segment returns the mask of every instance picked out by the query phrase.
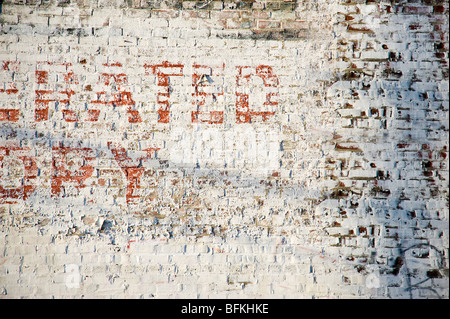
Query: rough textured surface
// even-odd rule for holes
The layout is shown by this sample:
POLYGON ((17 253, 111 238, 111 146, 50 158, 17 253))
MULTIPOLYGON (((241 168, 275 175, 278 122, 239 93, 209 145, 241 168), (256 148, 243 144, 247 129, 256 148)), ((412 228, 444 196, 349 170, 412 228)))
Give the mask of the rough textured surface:
POLYGON ((4 0, 0 15, 0 293, 3 298, 67 297, 200 298, 448 298, 449 172, 448 1, 362 1, 358 0, 276 1, 4 0))

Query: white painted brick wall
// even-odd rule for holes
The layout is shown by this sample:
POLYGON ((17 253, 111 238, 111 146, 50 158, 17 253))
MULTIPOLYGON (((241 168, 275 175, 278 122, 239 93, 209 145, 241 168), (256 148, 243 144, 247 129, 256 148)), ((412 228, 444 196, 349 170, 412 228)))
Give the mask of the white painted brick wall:
POLYGON ((448 130, 448 4, 444 1, 397 2, 335 1, 213 1, 202 9, 191 1, 172 7, 178 1, 54 1, 33 5, 14 0, 4 0, 0 15, 0 290, 2 298, 95 298, 448 298, 448 130))

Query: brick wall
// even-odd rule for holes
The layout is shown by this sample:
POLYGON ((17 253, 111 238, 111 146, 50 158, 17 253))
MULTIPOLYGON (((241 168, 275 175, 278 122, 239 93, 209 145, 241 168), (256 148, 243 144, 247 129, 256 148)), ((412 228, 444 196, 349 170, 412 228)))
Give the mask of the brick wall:
POLYGON ((276 0, 270 1, 4 0, 0 15, 0 293, 3 298, 69 297, 188 298, 448 298, 449 174, 448 2, 444 1, 276 0))

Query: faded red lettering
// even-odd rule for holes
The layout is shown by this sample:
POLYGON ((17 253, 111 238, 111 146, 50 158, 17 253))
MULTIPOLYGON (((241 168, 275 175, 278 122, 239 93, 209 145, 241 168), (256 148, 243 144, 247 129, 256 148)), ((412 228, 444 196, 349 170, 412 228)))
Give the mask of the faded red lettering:
MULTIPOLYGON (((275 114, 275 109, 278 105, 278 78, 274 73, 272 67, 265 65, 253 66, 237 66, 235 101, 237 123, 249 123, 260 120, 266 121, 275 114), (259 85, 257 81, 261 82, 263 86, 259 85), (255 98, 259 95, 260 99, 255 98)), ((79 112, 69 108, 72 98, 76 93, 78 82, 71 63, 37 62, 35 73, 36 86, 35 93, 35 121, 44 121, 49 119, 49 108, 61 109, 64 121, 69 122, 79 122, 79 112)), ((194 90, 192 94, 195 108, 191 113, 191 119, 193 123, 221 124, 224 120, 224 110, 213 109, 216 105, 220 105, 224 94, 223 85, 223 79, 225 64, 210 66, 193 63, 192 85, 194 90)), ((127 107, 128 123, 141 123, 142 119, 134 101, 132 91, 128 86, 128 77, 123 71, 123 64, 116 62, 103 64, 99 69, 98 88, 94 91, 90 101, 91 105, 100 105, 116 107, 127 107)), ((183 76, 184 65, 180 63, 172 63, 165 61, 158 64, 144 64, 145 74, 151 74, 156 75, 156 84, 161 89, 157 92, 158 116, 158 123, 169 123, 171 105, 170 100, 172 89, 169 84, 172 76, 183 76)), ((9 72, 7 77, 11 79, 0 85, 0 94, 17 94, 18 90, 14 83, 14 72, 18 70, 19 62, 7 61, 1 64, 0 73, 9 72)), ((16 109, 12 106, 0 107, 0 121, 18 121, 21 113, 20 109, 16 109)), ((94 108, 86 111, 83 120, 90 122, 97 122, 100 117, 101 109, 94 108)), ((93 92, 92 85, 85 85, 85 91, 93 92)))
POLYGON ((184 65, 180 64, 173 64, 166 61, 160 64, 152 65, 145 64, 144 67, 147 73, 150 68, 152 73, 157 76, 157 85, 163 88, 162 92, 158 92, 157 99, 157 103, 159 104, 158 117, 158 123, 169 123, 170 113, 170 104, 169 100, 170 96, 170 88, 169 81, 171 76, 183 76, 183 71, 184 65))
MULTIPOLYGON (((57 105, 69 107, 71 98, 75 93, 71 85, 78 83, 72 69, 72 63, 62 63, 38 62, 36 68, 35 75, 38 88, 35 91, 35 121, 43 121, 48 120, 49 114, 49 107, 52 105, 56 106, 57 105)), ((65 121, 70 122, 76 121, 76 113, 65 108, 63 111, 65 121)))
MULTIPOLYGON (((18 93, 18 90, 16 86, 13 81, 14 79, 14 72, 18 71, 18 67, 19 63, 12 61, 4 61, 0 70, 0 78, 6 75, 7 81, 2 83, 0 81, 0 95, 5 94, 9 95, 18 93)), ((8 108, 2 108, 0 105, 0 121, 8 121, 15 122, 19 120, 20 110, 16 109, 8 108)))
POLYGON ((194 63, 193 68, 194 72, 192 76, 192 85, 194 88, 193 98, 194 98, 193 104, 196 106, 196 110, 191 112, 191 118, 193 123, 199 123, 218 124, 223 123, 224 115, 224 111, 204 111, 206 104, 212 105, 216 103, 219 96, 224 96, 223 87, 222 83, 215 83, 214 78, 220 75, 223 79, 225 64, 219 67, 211 67, 203 65, 199 65, 194 63))
POLYGON ((16 109, 0 109, 0 121, 12 121, 14 122, 19 120, 19 118, 20 110, 16 109))
POLYGON ((125 175, 127 180, 127 187, 126 198, 127 204, 135 204, 139 200, 140 196, 137 192, 139 190, 140 186, 141 177, 145 169, 142 166, 142 161, 156 156, 156 151, 160 148, 149 148, 145 150, 148 153, 144 156, 138 157, 134 159, 130 158, 127 153, 126 149, 114 143, 110 142, 109 141, 108 145, 115 159, 125 175))
MULTIPOLYGON (((16 203, 16 199, 26 200, 34 191, 36 187, 34 180, 38 175, 38 170, 35 159, 33 158, 31 149, 23 148, 13 145, 8 145, 0 147, 0 167, 3 172, 8 169, 9 170, 13 169, 8 161, 8 157, 11 161, 18 160, 23 167, 23 177, 21 177, 20 186, 14 187, 16 185, 5 185, 5 183, 8 179, 8 176, 3 176, 0 180, 4 182, 0 184, 0 203, 4 204, 9 203, 16 203)), ((20 176, 10 176, 14 179, 20 178, 20 176)))
POLYGON ((261 65, 255 68, 247 66, 237 66, 238 74, 236 78, 237 89, 236 94, 236 123, 250 123, 259 117, 262 121, 266 121, 276 113, 273 111, 256 111, 250 108, 249 94, 245 92, 244 88, 250 86, 253 77, 259 77, 263 82, 265 88, 270 88, 266 90, 265 102, 262 104, 267 108, 272 108, 278 105, 278 103, 275 99, 278 95, 278 77, 273 73, 273 69, 269 66, 261 65))
MULTIPOLYGON (((125 106, 127 107, 127 114, 129 114, 128 123, 136 123, 143 122, 138 111, 132 109, 136 104, 132 97, 132 93, 123 87, 128 84, 128 76, 122 72, 122 63, 117 63, 103 64, 104 70, 100 76, 100 82, 105 86, 105 90, 103 91, 96 92, 96 99, 91 101, 92 104, 100 105, 104 105, 116 107, 125 106)), ((87 121, 97 122, 99 118, 100 110, 88 110, 88 116, 87 121)))
POLYGON ((74 185, 77 189, 85 187, 85 182, 92 174, 94 170, 92 162, 95 158, 95 152, 89 148, 82 148, 64 147, 62 144, 57 147, 52 147, 52 164, 53 170, 52 177, 51 192, 53 197, 58 196, 64 190, 66 185, 74 185))

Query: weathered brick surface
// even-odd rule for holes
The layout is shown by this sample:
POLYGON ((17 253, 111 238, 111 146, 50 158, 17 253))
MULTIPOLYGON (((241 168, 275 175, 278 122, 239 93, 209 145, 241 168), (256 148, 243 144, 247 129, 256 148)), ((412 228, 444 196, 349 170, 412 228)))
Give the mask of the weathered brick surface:
POLYGON ((348 298, 448 298, 449 174, 448 2, 444 1, 305 1, 274 1, 4 0, 0 17, 0 295, 5 298, 65 297, 198 298, 348 298))

